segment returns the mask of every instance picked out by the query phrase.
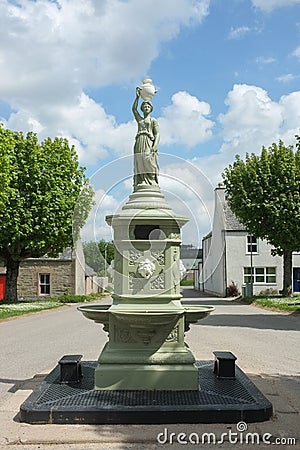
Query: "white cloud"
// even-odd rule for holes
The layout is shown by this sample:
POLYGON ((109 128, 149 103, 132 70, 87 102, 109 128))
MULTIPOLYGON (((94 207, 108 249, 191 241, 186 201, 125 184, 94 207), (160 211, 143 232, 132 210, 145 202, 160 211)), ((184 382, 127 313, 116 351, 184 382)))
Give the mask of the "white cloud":
POLYGON ((86 86, 111 84, 146 73, 150 63, 158 54, 161 43, 176 37, 182 26, 186 26, 193 22, 200 22, 208 12, 209 0, 179 0, 175 3, 171 0, 165 0, 162 4, 157 0, 150 3, 142 0, 123 1, 119 0, 60 0, 56 2, 44 0, 31 1, 21 0, 18 7, 6 0, 0 2, 0 35, 1 39, 0 68, 2 76, 0 91, 0 97, 19 106, 35 103, 58 101, 62 95, 65 101, 86 86))
POLYGON ((81 231, 81 237, 83 241, 98 241, 101 239, 112 240, 112 232, 110 227, 106 224, 105 219, 106 216, 114 213, 117 208, 118 208, 119 204, 118 200, 113 196, 108 194, 102 189, 96 189, 94 198, 95 204, 90 212, 89 216, 84 226, 81 231))
POLYGON ((252 0, 253 5, 256 7, 268 12, 272 11, 274 9, 281 7, 291 6, 293 5, 300 4, 300 0, 252 0))
POLYGON ((235 27, 237 28, 232 27, 228 36, 228 39, 232 40, 235 39, 239 39, 243 37, 252 30, 247 26, 242 26, 240 27, 235 27))
POLYGON ((293 139, 295 134, 299 134, 300 120, 300 91, 296 91, 286 95, 282 96, 279 103, 282 109, 282 113, 284 118, 284 133, 292 137, 287 144, 291 143, 292 139, 293 139))
POLYGON ((267 139, 274 135, 281 123, 282 119, 281 109, 277 103, 272 101, 265 90, 259 87, 242 84, 238 85, 236 84, 228 94, 225 103, 228 107, 226 114, 220 114, 219 119, 224 129, 223 133, 225 141, 235 141, 243 139, 246 143, 247 139, 251 142, 262 135, 267 139))
POLYGON ((135 129, 135 125, 133 121, 122 124, 117 124, 115 117, 107 114, 103 107, 87 95, 83 93, 66 105, 52 106, 51 111, 51 118, 48 110, 44 111, 40 110, 36 117, 32 117, 31 112, 27 110, 21 110, 16 113, 12 113, 7 121, 2 120, 8 128, 26 131, 31 130, 37 133, 40 139, 44 139, 48 136, 61 136, 67 138, 71 144, 75 145, 81 163, 90 166, 107 156, 109 151, 119 155, 130 153, 133 142, 135 129))
POLYGON ((294 51, 292 54, 294 56, 296 56, 300 61, 300 46, 298 46, 294 51))
POLYGON ((184 91, 180 91, 172 96, 172 104, 163 109, 163 116, 159 120, 162 139, 162 144, 170 144, 179 143, 192 147, 208 139, 212 136, 212 129, 214 125, 213 121, 209 120, 204 116, 209 116, 211 111, 208 103, 204 102, 184 91))
POLYGON ((264 57, 260 56, 262 57, 257 57, 255 61, 257 62, 255 63, 262 64, 270 64, 276 61, 276 59, 272 57, 264 57))
POLYGON ((205 157, 193 159, 193 163, 203 171, 215 186, 221 179, 221 174, 226 166, 233 163, 236 154, 238 154, 243 158, 246 152, 259 154, 263 145, 267 147, 281 138, 286 145, 294 144, 294 135, 299 134, 300 112, 300 91, 293 92, 280 98, 278 102, 273 101, 265 90, 256 86, 242 84, 240 85, 234 85, 232 90, 228 93, 225 103, 227 106, 227 112, 219 115, 219 120, 223 128, 223 143, 220 148, 219 153, 205 157))
MULTIPOLYGON (((226 166, 233 163, 235 155, 238 154, 243 158, 246 152, 260 153, 262 145, 268 146, 282 138, 286 145, 293 144, 295 134, 299 134, 300 112, 300 90, 281 97, 277 102, 271 99, 268 93, 260 87, 242 84, 233 86, 226 98, 227 111, 219 116, 219 121, 223 128, 222 136, 223 142, 218 153, 203 157, 194 158, 189 162, 173 155, 167 155, 160 152, 159 160, 161 165, 160 176, 160 186, 175 211, 190 218, 190 222, 183 228, 184 242, 199 245, 202 236, 210 230, 214 204, 213 191, 218 182, 222 181, 221 174, 226 166)), ((97 216, 99 220, 96 226, 89 220, 86 236, 96 230, 99 236, 105 236, 109 239, 109 229, 102 218, 107 214, 112 213, 120 206, 131 190, 131 179, 127 178, 126 191, 122 191, 122 201, 117 200, 118 196, 111 189, 106 189, 107 195, 106 204, 103 200, 97 216)), ((132 173, 130 156, 112 164, 112 176, 108 172, 108 167, 95 177, 103 186, 103 174, 106 173, 112 186, 116 185, 119 177, 122 184, 128 174, 132 173), (125 167, 127 159, 129 164, 125 167)), ((98 196, 104 195, 104 190, 100 189, 98 196)))
POLYGON ((201 243, 203 235, 208 233, 211 229, 214 205, 213 189, 214 187, 201 168, 193 163, 193 161, 182 161, 172 162, 169 166, 161 168, 160 186, 174 211, 189 218, 189 222, 183 227, 183 237, 185 242, 201 247, 201 243))
POLYGON ((276 78, 276 80, 283 83, 287 83, 292 81, 296 79, 298 77, 290 73, 287 74, 284 74, 276 78))
POLYGON ((146 74, 151 63, 158 55, 162 44, 177 36, 182 27, 200 23, 208 13, 209 0, 166 0, 162 2, 154 0, 150 3, 145 0, 59 0, 55 1, 45 0, 28 1, 20 0, 15 3, 5 0, 0 0, 0 70, 1 76, 0 99, 6 102, 14 111, 7 121, 7 126, 24 131, 32 130, 38 132, 40 137, 62 134, 75 143, 84 163, 92 163, 105 156, 108 148, 113 148, 119 154, 126 154, 129 150, 127 142, 131 142, 134 131, 133 122, 118 125, 113 117, 108 115, 101 106, 84 93, 87 88, 122 82, 142 77, 146 74))
MULTIPOLYGON (((115 117, 106 113, 105 109, 86 94, 82 93, 66 106, 62 105, 56 107, 52 105, 51 118, 48 110, 39 112, 39 120, 31 116, 30 112, 24 110, 11 114, 9 120, 5 122, 7 127, 11 129, 32 130, 38 133, 40 139, 56 135, 66 137, 71 144, 75 145, 81 164, 92 166, 112 152, 115 156, 130 155, 132 151, 136 129, 136 124, 134 120, 118 124, 115 117)), ((209 139, 212 135, 214 122, 206 118, 210 113, 210 105, 204 102, 186 92, 177 92, 172 97, 172 103, 163 110, 162 116, 158 118, 161 137, 161 145, 181 144, 192 147, 209 139)))

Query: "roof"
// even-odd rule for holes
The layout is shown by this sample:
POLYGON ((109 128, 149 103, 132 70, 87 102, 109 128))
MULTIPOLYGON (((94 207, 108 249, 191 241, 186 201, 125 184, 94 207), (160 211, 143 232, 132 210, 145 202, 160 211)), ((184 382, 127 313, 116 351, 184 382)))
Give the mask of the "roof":
MULTIPOLYGON (((245 231, 245 227, 238 219, 231 209, 226 198, 226 192, 225 187, 220 182, 218 186, 215 190, 215 201, 216 205, 220 205, 223 211, 224 227, 225 231, 245 231)), ((216 208, 217 211, 220 211, 220 208, 216 208)))
POLYGON ((86 264, 85 265, 85 275, 88 277, 96 276, 97 274, 93 268, 86 264))
POLYGON ((223 205, 224 216, 225 226, 225 230, 230 231, 246 231, 245 227, 238 219, 229 206, 229 205, 226 199, 223 205))
POLYGON ((182 244, 180 248, 180 258, 183 259, 201 259, 202 257, 202 249, 199 249, 191 245, 182 244))

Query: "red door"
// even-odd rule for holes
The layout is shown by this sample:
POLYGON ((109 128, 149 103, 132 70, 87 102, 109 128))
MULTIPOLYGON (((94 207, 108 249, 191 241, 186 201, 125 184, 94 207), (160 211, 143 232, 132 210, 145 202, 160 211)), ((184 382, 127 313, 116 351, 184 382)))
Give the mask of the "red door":
POLYGON ((6 275, 0 275, 0 300, 3 300, 5 296, 6 279, 6 275))

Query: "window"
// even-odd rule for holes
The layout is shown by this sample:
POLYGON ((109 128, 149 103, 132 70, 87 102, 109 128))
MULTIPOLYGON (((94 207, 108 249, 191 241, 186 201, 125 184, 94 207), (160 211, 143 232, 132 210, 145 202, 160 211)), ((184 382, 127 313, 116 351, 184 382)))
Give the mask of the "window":
POLYGON ((50 295, 50 274, 39 274, 39 295, 50 295))
POLYGON ((248 236, 247 237, 247 245, 246 252, 249 253, 258 253, 258 242, 257 238, 251 235, 250 235, 248 236))
POLYGON ((272 284, 276 283, 276 267, 254 267, 252 268, 253 280, 251 280, 251 267, 244 267, 244 283, 249 283, 252 281, 255 283, 272 284))

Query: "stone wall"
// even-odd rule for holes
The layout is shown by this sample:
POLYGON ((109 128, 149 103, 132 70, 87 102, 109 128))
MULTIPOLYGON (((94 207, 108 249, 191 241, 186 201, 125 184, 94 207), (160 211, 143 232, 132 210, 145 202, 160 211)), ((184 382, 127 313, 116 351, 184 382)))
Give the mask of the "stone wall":
POLYGON ((22 262, 20 268, 18 280, 18 296, 25 298, 36 297, 40 295, 39 288, 39 274, 50 274, 50 297, 56 297, 62 295, 67 291, 70 294, 75 294, 75 261, 70 259, 66 260, 46 258, 41 258, 37 259, 28 259, 22 262))

